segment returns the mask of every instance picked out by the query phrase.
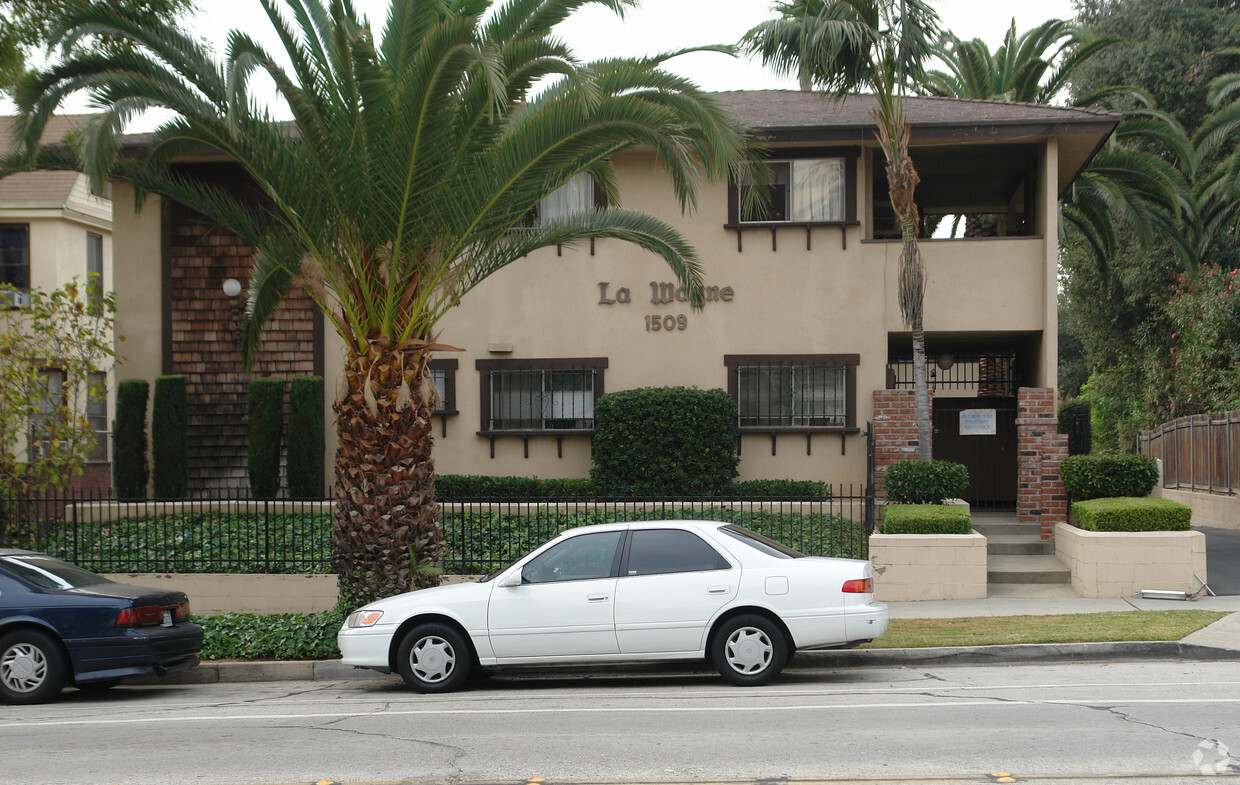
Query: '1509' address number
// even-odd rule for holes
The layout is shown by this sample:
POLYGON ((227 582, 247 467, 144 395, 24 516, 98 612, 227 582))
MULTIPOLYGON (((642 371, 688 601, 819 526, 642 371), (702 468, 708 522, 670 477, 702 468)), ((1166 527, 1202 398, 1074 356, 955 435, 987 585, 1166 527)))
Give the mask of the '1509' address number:
POLYGON ((683 314, 678 315, 648 315, 645 317, 646 331, 684 331, 687 327, 687 317, 683 314))

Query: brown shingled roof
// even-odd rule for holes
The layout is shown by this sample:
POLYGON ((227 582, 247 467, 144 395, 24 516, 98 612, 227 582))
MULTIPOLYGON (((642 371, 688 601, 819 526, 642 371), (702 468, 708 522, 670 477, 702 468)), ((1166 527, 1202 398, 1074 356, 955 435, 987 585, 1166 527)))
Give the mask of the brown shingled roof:
MULTIPOLYGON (((1044 133, 1071 133, 1074 126, 1098 128, 1117 124, 1121 118, 1119 114, 1098 109, 1057 107, 1035 104, 982 100, 908 96, 904 98, 905 115, 916 136, 930 136, 945 132, 952 136, 972 135, 968 129, 976 129, 976 135, 983 136, 1005 127, 1029 132, 1045 127, 1044 133)), ((877 102, 872 95, 851 95, 838 102, 830 102, 817 93, 788 90, 747 90, 715 93, 717 97, 734 111, 742 122, 763 136, 802 135, 813 128, 819 138, 844 139, 872 138, 874 124, 871 114, 877 102)))
MULTIPOLYGON (((44 171, 40 172, 23 172, 0 179, 0 208, 55 208, 65 205, 78 178, 78 173, 62 171, 44 171)), ((80 114, 76 115, 58 115, 51 118, 47 124, 42 139, 43 144, 63 143, 70 132, 92 116, 80 114)), ((16 147, 13 137, 14 117, 0 116, 0 153, 8 153, 16 147)))

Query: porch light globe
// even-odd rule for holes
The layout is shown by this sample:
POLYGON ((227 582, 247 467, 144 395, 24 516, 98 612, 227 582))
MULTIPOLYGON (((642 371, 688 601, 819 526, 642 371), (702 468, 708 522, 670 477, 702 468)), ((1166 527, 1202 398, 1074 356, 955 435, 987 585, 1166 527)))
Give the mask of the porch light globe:
POLYGON ((236 278, 228 278, 223 283, 223 290, 227 297, 234 298, 240 294, 242 289, 241 283, 236 278))
POLYGON ((949 353, 939 354, 936 360, 936 364, 938 368, 945 371, 950 369, 954 363, 954 357, 949 353))

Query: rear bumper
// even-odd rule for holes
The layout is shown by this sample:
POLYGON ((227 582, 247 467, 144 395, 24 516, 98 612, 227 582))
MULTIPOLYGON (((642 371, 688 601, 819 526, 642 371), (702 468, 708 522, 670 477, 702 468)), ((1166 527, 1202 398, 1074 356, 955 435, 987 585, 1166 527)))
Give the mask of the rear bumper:
POLYGON ((162 676, 168 673, 192 668, 198 664, 204 636, 203 627, 194 624, 182 623, 169 628, 155 627, 119 630, 117 635, 98 638, 69 639, 65 641, 73 667, 73 681, 80 682, 136 676, 162 676))
POLYGON ((888 607, 882 603, 872 601, 864 605, 849 607, 845 619, 847 637, 850 643, 873 640, 884 634, 887 629, 889 620, 888 607))

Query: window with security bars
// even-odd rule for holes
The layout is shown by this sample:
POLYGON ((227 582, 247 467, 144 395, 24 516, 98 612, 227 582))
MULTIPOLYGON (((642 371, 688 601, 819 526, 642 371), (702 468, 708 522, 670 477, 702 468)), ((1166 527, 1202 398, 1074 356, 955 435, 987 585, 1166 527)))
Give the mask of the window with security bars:
POLYGON ((41 370, 38 376, 38 389, 39 399, 38 412, 31 417, 29 422, 28 441, 31 458, 47 455, 51 447, 56 419, 62 416, 63 409, 67 404, 66 378, 64 371, 52 368, 41 370))
POLYGON ((786 356, 771 355, 750 357, 728 356, 725 361, 729 369, 729 390, 737 403, 737 425, 739 429, 784 429, 849 428, 853 426, 855 407, 855 382, 852 370, 857 364, 855 355, 832 355, 786 356))
POLYGON ((94 444, 90 453, 87 458, 88 462, 108 462, 108 440, 109 436, 107 404, 107 374, 102 372, 91 372, 89 382, 89 390, 86 406, 86 417, 94 434, 94 444))
POLYGON ((477 366, 482 373, 484 406, 482 430, 488 432, 593 431, 595 402, 602 391, 601 376, 607 360, 591 360, 564 362, 551 360, 533 361, 480 361, 477 366))
POLYGON ((459 362, 455 359, 448 360, 431 360, 429 367, 430 378, 435 390, 435 397, 434 413, 442 415, 457 414, 456 401, 456 390, 455 377, 459 362))

